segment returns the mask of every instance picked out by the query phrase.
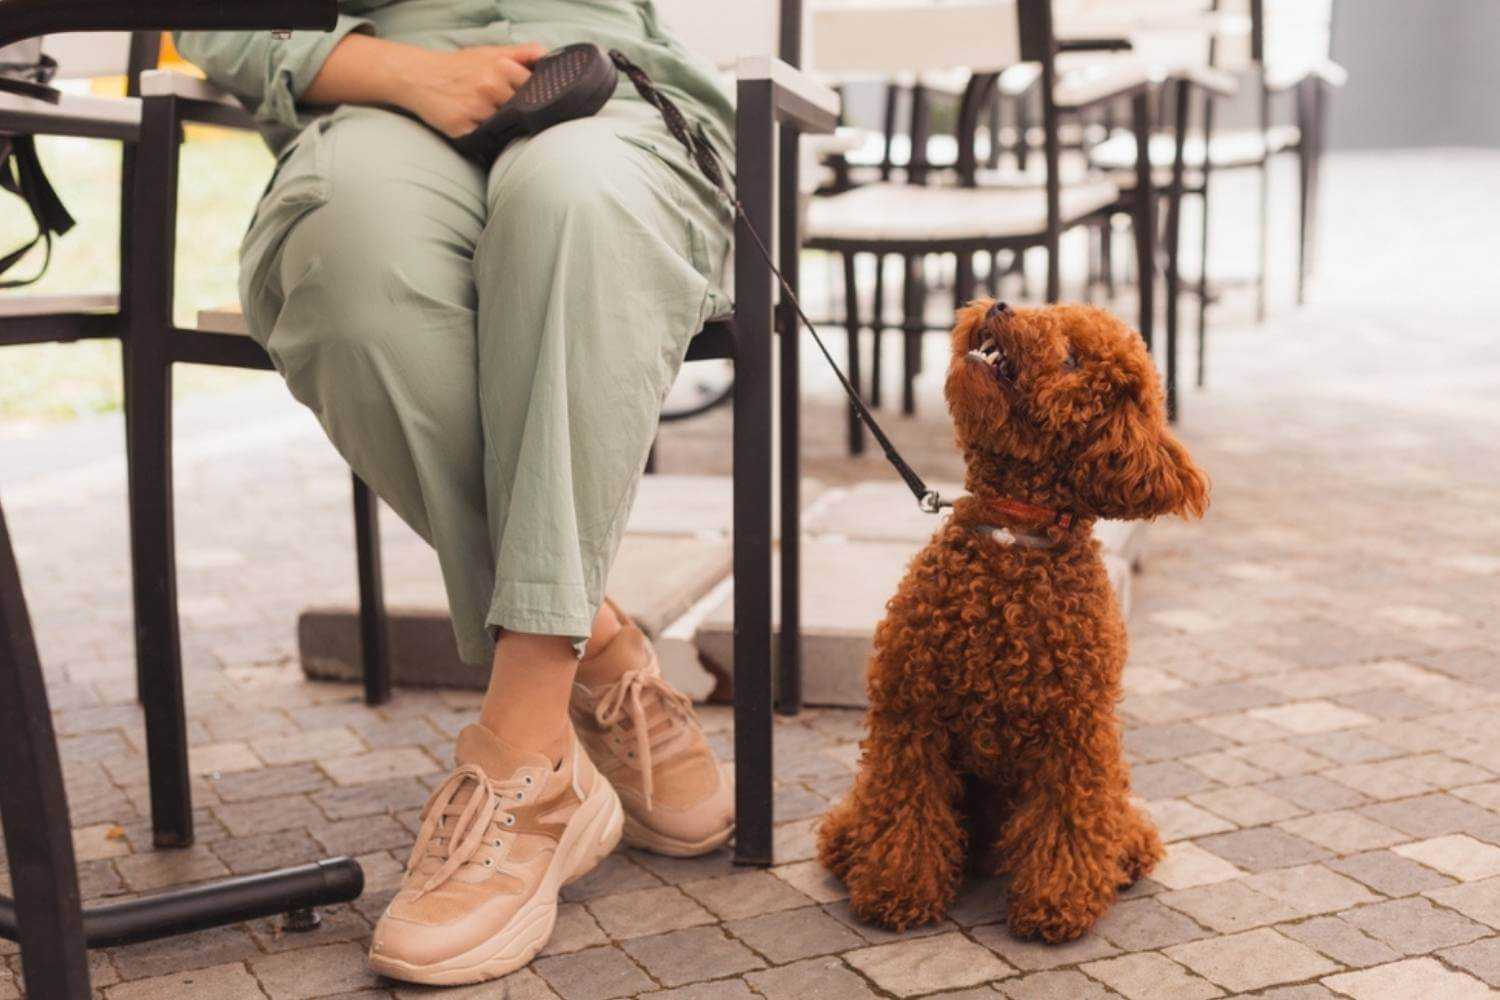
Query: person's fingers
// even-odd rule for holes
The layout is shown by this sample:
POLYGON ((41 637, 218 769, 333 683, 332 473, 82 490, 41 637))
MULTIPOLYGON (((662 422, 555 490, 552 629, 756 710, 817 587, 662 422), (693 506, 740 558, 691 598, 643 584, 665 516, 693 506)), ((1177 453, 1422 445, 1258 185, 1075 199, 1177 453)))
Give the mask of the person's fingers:
POLYGON ((538 43, 528 43, 520 45, 507 47, 509 57, 524 66, 531 67, 549 51, 546 47, 538 43))
MULTIPOLYGON (((531 69, 509 57, 498 60, 498 66, 503 78, 513 89, 518 89, 531 77, 531 69)), ((511 95, 505 95, 507 99, 511 95)))

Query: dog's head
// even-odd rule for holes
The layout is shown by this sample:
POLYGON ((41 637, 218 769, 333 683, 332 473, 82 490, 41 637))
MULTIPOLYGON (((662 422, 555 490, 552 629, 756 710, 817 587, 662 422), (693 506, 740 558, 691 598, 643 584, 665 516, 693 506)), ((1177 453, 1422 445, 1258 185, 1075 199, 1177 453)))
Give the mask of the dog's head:
POLYGON ((961 309, 952 338, 952 356, 944 392, 967 463, 970 490, 983 485, 1058 509, 1088 516, 1128 519, 1147 518, 1170 513, 1202 515, 1208 500, 1208 481, 1167 427, 1161 385, 1141 337, 1105 310, 1080 304, 1018 309, 980 299, 961 309))

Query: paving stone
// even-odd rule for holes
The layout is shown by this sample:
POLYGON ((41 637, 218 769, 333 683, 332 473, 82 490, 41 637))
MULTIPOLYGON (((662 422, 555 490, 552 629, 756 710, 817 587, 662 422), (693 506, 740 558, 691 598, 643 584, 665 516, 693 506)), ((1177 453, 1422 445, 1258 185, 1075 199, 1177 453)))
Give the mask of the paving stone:
POLYGON ((1340 764, 1354 764, 1400 756, 1400 750, 1380 741, 1362 730, 1341 730, 1334 732, 1311 734, 1291 739, 1291 742, 1340 764))
POLYGON ((540 953, 543 956, 571 953, 585 948, 608 944, 609 939, 582 903, 563 903, 559 904, 557 919, 552 935, 540 953))
POLYGON ((1300 775, 1326 767, 1330 764, 1327 758, 1286 741, 1234 747, 1228 753, 1281 777, 1300 775))
POLYGON ((261 761, 251 750, 249 746, 241 742, 224 743, 191 747, 189 751, 189 770, 194 774, 218 776, 222 774, 256 770, 263 766, 261 761))
POLYGON ((1163 905, 1157 896, 1149 898, 1119 901, 1095 924, 1095 933, 1127 951, 1148 951, 1209 936, 1210 932, 1181 912, 1163 905))
POLYGON ((418 779, 407 778, 399 780, 347 787, 329 789, 312 796, 312 801, 330 821, 336 822, 353 818, 394 813, 423 806, 431 793, 418 779))
POLYGON ((1223 934, 1276 923, 1305 915, 1298 907, 1255 891, 1243 879, 1163 893, 1158 897, 1163 903, 1190 916, 1196 922, 1223 934))
POLYGON ((864 980, 836 958, 819 958, 747 974, 745 979, 756 992, 768 1000, 877 1000, 878 995, 871 990, 864 980))
POLYGON ((250 967, 271 1000, 306 1000, 357 990, 376 985, 376 976, 368 969, 366 948, 354 943, 340 943, 271 955, 251 961, 250 967))
POLYGON ((1337 995, 1322 985, 1316 984, 1303 984, 1295 986, 1277 987, 1247 995, 1252 996, 1258 1000, 1337 1000, 1337 995))
POLYGON ((328 855, 361 855, 383 850, 408 850, 414 841, 413 835, 393 817, 386 815, 347 820, 336 823, 321 823, 311 827, 310 833, 328 855))
POLYGON ((1244 874, 1243 870, 1216 854, 1206 851, 1192 842, 1181 841, 1167 845, 1165 856, 1152 872, 1152 879, 1170 889, 1181 889, 1229 880, 1244 874))
POLYGON ((1149 800, 1144 806, 1154 822, 1163 841, 1170 842, 1235 829, 1234 824, 1208 811, 1181 799, 1149 800))
POLYGON ((1322 813, 1329 810, 1346 810, 1370 802, 1370 797, 1347 786, 1315 774, 1301 774, 1288 778, 1282 778, 1264 783, 1259 789, 1295 805, 1299 805, 1310 813, 1322 813))
POLYGON ((1287 738, 1289 730, 1258 717, 1247 711, 1197 718, 1195 723, 1205 729, 1241 744, 1250 744, 1274 741, 1287 738))
POLYGON ((1486 924, 1493 928, 1500 928, 1500 878, 1427 890, 1423 893, 1437 902, 1473 919, 1486 924))
POLYGON ((1441 951, 1437 954, 1451 964, 1459 967, 1494 987, 1500 987, 1500 937, 1492 937, 1441 951))
POLYGON ((211 997, 215 1000, 265 1000, 266 995, 241 962, 205 968, 181 971, 165 975, 116 984, 105 989, 104 996, 109 1000, 194 1000, 211 997))
POLYGON ((1073 941, 1058 945, 1052 945, 1036 940, 1021 940, 1013 936, 1005 925, 999 923, 972 928, 969 937, 997 954, 1009 964, 1022 971, 1034 971, 1052 969, 1119 954, 1119 950, 1103 937, 1096 926, 1094 931, 1073 941))
POLYGON ((634 890, 660 887, 662 883, 660 879, 617 852, 608 857, 584 877, 564 887, 560 897, 567 901, 585 901, 613 894, 627 892, 634 890))
POLYGON ((950 932, 956 929, 956 924, 951 920, 945 920, 907 929, 901 932, 893 932, 872 923, 866 922, 854 916, 847 899, 823 905, 824 911, 870 943, 881 944, 950 932))
POLYGON ((700 983, 674 989, 649 992, 640 995, 640 1000, 755 1000, 755 996, 743 980, 735 979, 700 983))
POLYGON ((571 954, 536 959, 531 968, 564 1000, 613 1000, 654 989, 655 985, 624 953, 614 947, 599 947, 571 954))
POLYGON ((696 927, 648 937, 634 938, 623 943, 624 950, 655 979, 666 986, 678 986, 697 981, 733 975, 765 967, 765 963, 740 942, 726 936, 720 927, 696 927))
POLYGON ((1271 870, 1247 877, 1245 883, 1259 893, 1287 903, 1306 915, 1324 913, 1380 900, 1360 883, 1330 870, 1322 865, 1308 865, 1290 868, 1271 870))
POLYGON ((1452 884, 1453 880, 1424 866, 1386 850, 1368 852, 1326 862, 1327 866, 1352 877, 1388 896, 1405 896, 1452 884))
POLYGON ((1282 933, 1311 947, 1345 966, 1363 967, 1391 962, 1402 958, 1401 954, 1337 917, 1321 916, 1296 924, 1287 924, 1276 928, 1282 933))
POLYGON ((818 861, 804 861, 792 864, 780 865, 771 869, 771 873, 816 902, 825 903, 847 898, 847 889, 818 861))
POLYGON ((248 924, 249 930, 258 947, 265 953, 275 953, 302 949, 319 945, 353 941, 367 946, 371 936, 371 924, 351 905, 338 905, 319 908, 320 924, 316 929, 309 931, 288 932, 284 930, 285 917, 280 915, 248 924))
POLYGON ((721 919, 731 920, 802 907, 810 904, 812 900, 785 882, 766 871, 743 873, 712 879, 683 883, 681 889, 701 903, 721 919))
POLYGON ((210 879, 231 874, 224 863, 206 846, 195 846, 190 848, 161 850, 116 859, 112 864, 131 891, 145 892, 182 884, 210 879))
POLYGON ((1190 801, 1240 826, 1251 826, 1270 823, 1302 814, 1306 810, 1254 786, 1240 786, 1198 793, 1189 797, 1190 801))
POLYGON ((1165 725, 1143 726, 1127 730, 1125 737, 1125 746, 1132 759, 1147 761, 1166 760, 1207 753, 1230 746, 1229 740, 1192 723, 1174 723, 1165 725))
POLYGON ((1374 799, 1382 800, 1399 799, 1432 791, 1434 786, 1430 783, 1403 770, 1399 759, 1344 766, 1323 772, 1324 776, 1347 786, 1374 799))
POLYGON ((93 861, 122 856, 130 852, 130 844, 122 828, 115 823, 103 823, 90 826, 76 827, 72 830, 73 849, 76 861, 93 861))
POLYGON ((395 779, 425 775, 441 770, 433 758, 418 748, 407 747, 374 751, 354 756, 340 757, 319 761, 320 766, 337 785, 344 786, 390 781, 395 779))
POLYGON ((1240 867, 1253 872, 1296 865, 1329 857, 1329 852, 1314 844, 1275 828, 1262 827, 1203 837, 1198 841, 1198 845, 1240 867))
POLYGON ((270 767, 259 770, 227 775, 215 783, 216 792, 223 801, 230 803, 265 799, 318 791, 328 785, 328 779, 312 764, 299 764, 280 767, 270 767))
POLYGON ((1318 699, 1276 706, 1269 706, 1251 709, 1249 715, 1296 734, 1320 733, 1363 726, 1376 721, 1372 716, 1346 708, 1327 700, 1318 699))
POLYGON ((1465 835, 1447 835, 1393 847, 1393 852, 1454 877, 1463 882, 1475 881, 1500 875, 1500 849, 1465 835))
POLYGON ((1500 811, 1500 781, 1493 781, 1460 788, 1452 788, 1449 793, 1457 797, 1493 811, 1500 811))
POLYGON ((1398 844, 1409 840, 1406 835, 1349 810, 1339 810, 1320 814, 1289 819, 1276 824, 1279 829, 1340 855, 1398 844))
POLYGON ((1230 754, 1220 751, 1181 758, 1180 763, 1191 767, 1213 780, 1226 785, 1237 785, 1254 783, 1264 781, 1272 777, 1272 773, 1248 763, 1230 754))
POLYGON ((775 964, 784 964, 806 958, 830 954, 863 946, 866 942, 849 928, 817 906, 774 913, 729 922, 724 925, 728 931, 775 964))
POLYGON ((240 926, 216 928, 161 940, 108 949, 109 959, 123 978, 129 980, 157 977, 194 970, 240 963, 247 959, 259 956, 260 952, 251 936, 240 926))
POLYGON ((723 847, 709 854, 686 858, 677 858, 656 854, 649 851, 626 848, 620 852, 632 862, 666 884, 679 885, 685 882, 735 873, 745 870, 735 864, 732 849, 723 847))
POLYGON ((1413 897, 1389 901, 1345 911, 1339 914, 1343 919, 1405 955, 1418 955, 1432 952, 1439 948, 1465 943, 1486 936, 1489 932, 1485 926, 1445 909, 1435 907, 1428 899, 1413 897))
POLYGON ((1157 952, 1143 952, 1087 963, 1081 967, 1083 972, 1100 981, 1130 1000, 1206 1000, 1224 995, 1222 990, 1157 952))
POLYGON ((335 757, 360 754, 366 751, 365 744, 346 727, 335 727, 304 732, 286 735, 263 737, 252 742, 251 747, 257 755, 269 765, 300 763, 335 757))
POLYGON ((1146 799, 1151 800, 1181 797, 1216 787, 1216 782, 1199 771, 1179 762, 1170 760, 1136 765, 1131 768, 1131 783, 1134 793, 1146 799))
POLYGON ((873 946, 848 953, 843 958, 884 990, 903 998, 945 989, 963 988, 1014 974, 1013 968, 977 944, 955 933, 873 946))
POLYGON ((234 838, 319 825, 325 822, 322 813, 306 795, 293 795, 271 800, 218 805, 213 808, 212 813, 234 838))
POLYGON ((1379 803, 1361 808, 1361 814, 1415 837, 1428 838, 1463 832, 1471 827, 1491 823, 1495 817, 1484 809, 1445 793, 1439 793, 1391 802, 1379 803))
POLYGON ((676 887, 659 887, 617 893, 593 899, 589 904, 590 911, 606 934, 615 940, 658 934, 663 932, 714 923, 714 916, 676 887))
POLYGON ((1479 1000, 1492 996, 1492 991, 1480 981, 1466 974, 1448 970, 1431 958, 1418 958, 1384 965, 1369 969, 1326 977, 1323 982, 1331 988, 1356 1000, 1434 1000, 1440 996, 1444 1000, 1479 1000))
POLYGON ((1306 979, 1336 971, 1336 965, 1299 942, 1290 939, 1269 928, 1262 928, 1241 933, 1173 946, 1165 950, 1167 955, 1207 979, 1228 989, 1241 992, 1306 979))
POLYGON ((1012 1000, 1107 1000, 1120 996, 1079 972, 1070 970, 1039 972, 996 984, 995 988, 1012 1000))
POLYGON ((248 874, 317 861, 325 856, 325 850, 302 830, 290 830, 222 841, 212 848, 231 872, 237 875, 248 874))

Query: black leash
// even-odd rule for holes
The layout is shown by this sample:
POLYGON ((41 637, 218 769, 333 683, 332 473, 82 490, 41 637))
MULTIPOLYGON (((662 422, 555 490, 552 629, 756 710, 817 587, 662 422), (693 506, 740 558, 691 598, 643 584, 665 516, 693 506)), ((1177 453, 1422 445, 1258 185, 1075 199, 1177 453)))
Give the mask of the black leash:
POLYGON ((737 219, 743 222, 759 252, 776 278, 785 297, 836 375, 856 414, 882 448, 886 458, 914 495, 922 512, 935 513, 952 504, 930 488, 899 452, 880 426, 850 381, 836 362, 758 233, 750 222, 741 202, 729 188, 718 156, 699 128, 690 127, 687 118, 671 100, 659 91, 644 71, 618 50, 610 50, 609 55, 614 64, 631 82, 641 97, 660 112, 669 131, 686 149, 703 174, 732 205, 737 219))
POLYGON ((45 255, 37 274, 27 278, 0 280, 0 289, 12 289, 26 286, 39 280, 47 270, 51 260, 54 236, 62 236, 72 229, 75 222, 47 178, 37 155, 34 139, 29 136, 0 136, 0 189, 21 198, 29 209, 37 226, 37 235, 28 243, 0 257, 0 275, 4 275, 24 258, 30 250, 40 243, 44 245, 45 255))

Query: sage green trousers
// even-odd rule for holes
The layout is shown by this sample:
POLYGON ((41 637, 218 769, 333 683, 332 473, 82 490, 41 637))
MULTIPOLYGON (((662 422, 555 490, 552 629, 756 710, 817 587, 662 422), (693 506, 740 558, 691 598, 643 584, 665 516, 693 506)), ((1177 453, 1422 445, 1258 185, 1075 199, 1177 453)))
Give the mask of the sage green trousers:
POLYGON ((352 469, 438 551, 461 656, 475 664, 489 662, 497 629, 564 636, 580 647, 590 630, 668 391, 692 337, 709 317, 729 310, 721 284, 727 263, 730 215, 649 107, 622 88, 596 117, 569 122, 512 145, 487 172, 464 160, 427 127, 389 111, 347 106, 311 123, 287 146, 243 245, 241 291, 249 329, 265 347, 296 398, 311 408, 352 469))

